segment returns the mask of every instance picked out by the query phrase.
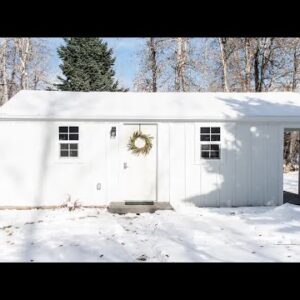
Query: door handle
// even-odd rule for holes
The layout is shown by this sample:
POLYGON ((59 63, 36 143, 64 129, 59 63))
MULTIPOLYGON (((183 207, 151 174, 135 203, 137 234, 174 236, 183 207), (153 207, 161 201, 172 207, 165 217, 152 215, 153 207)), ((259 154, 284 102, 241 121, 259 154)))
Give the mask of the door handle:
POLYGON ((126 169, 128 168, 127 162, 124 162, 123 164, 123 168, 126 169))

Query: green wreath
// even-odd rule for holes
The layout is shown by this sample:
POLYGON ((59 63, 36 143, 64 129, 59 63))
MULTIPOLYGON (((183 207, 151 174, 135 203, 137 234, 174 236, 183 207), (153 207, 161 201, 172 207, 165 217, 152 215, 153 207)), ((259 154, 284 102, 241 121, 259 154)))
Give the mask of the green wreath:
POLYGON ((132 151, 132 153, 138 155, 140 154, 147 155, 150 151, 152 147, 152 143, 153 137, 149 135, 144 134, 140 131, 135 131, 131 137, 130 138, 128 145, 128 150, 132 151), (140 139, 144 140, 144 146, 140 147, 139 148, 136 144, 136 142, 139 138, 140 139))

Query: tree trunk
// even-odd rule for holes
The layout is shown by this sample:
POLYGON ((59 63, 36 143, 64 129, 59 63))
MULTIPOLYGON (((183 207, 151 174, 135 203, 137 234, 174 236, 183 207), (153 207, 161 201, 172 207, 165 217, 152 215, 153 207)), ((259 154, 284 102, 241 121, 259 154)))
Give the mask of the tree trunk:
POLYGON ((285 172, 295 171, 297 168, 297 157, 299 150, 299 131, 291 131, 287 142, 287 155, 285 163, 285 172))
POLYGON ((257 46, 254 55, 254 72, 255 88, 255 92, 259 92, 260 90, 260 81, 259 64, 259 55, 260 53, 259 42, 257 42, 257 46))
POLYGON ((157 92, 157 57, 156 59, 157 52, 154 40, 154 38, 150 38, 150 57, 151 63, 152 81, 152 92, 157 92))
POLYGON ((297 40, 298 41, 294 44, 293 53, 293 66, 292 81, 292 85, 291 90, 294 92, 296 90, 297 86, 297 77, 299 61, 298 58, 298 53, 297 53, 299 41, 297 40))
POLYGON ((251 68, 252 57, 251 56, 251 47, 250 38, 245 38, 245 57, 246 61, 245 68, 245 90, 246 92, 250 92, 251 68))
POLYGON ((21 73, 20 77, 20 81, 21 89, 28 89, 29 87, 28 73, 27 72, 30 48, 30 38, 22 38, 18 39, 17 47, 18 47, 20 63, 20 73, 21 73))
POLYGON ((219 38, 219 42, 220 46, 221 57, 223 69, 223 87, 225 92, 229 92, 230 91, 228 83, 227 64, 227 59, 228 59, 226 51, 227 38, 219 38))
POLYGON ((16 83, 15 80, 16 75, 17 71, 18 64, 17 63, 17 39, 14 39, 13 44, 12 52, 13 50, 12 57, 12 66, 11 77, 9 81, 10 82, 9 87, 9 98, 11 98, 15 93, 17 89, 16 83))
POLYGON ((1 48, 1 53, 0 58, 2 58, 1 61, 1 70, 0 70, 2 74, 3 94, 0 105, 2 105, 8 101, 8 91, 7 72, 6 63, 7 49, 7 38, 3 38, 3 40, 1 48))
POLYGON ((185 70, 185 69, 187 62, 187 39, 185 38, 177 38, 177 54, 176 58, 175 79, 175 91, 186 91, 185 70))

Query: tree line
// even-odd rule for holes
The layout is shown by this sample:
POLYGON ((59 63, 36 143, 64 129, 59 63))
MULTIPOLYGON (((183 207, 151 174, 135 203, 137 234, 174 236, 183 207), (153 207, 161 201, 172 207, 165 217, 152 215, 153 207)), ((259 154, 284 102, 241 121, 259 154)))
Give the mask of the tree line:
POLYGON ((300 52, 300 38, 250 38, 147 38, 144 48, 139 54, 140 60, 139 71, 135 79, 134 87, 136 91, 146 91, 150 92, 165 91, 177 91, 190 92, 194 91, 213 92, 217 91, 232 92, 255 92, 278 91, 297 91, 299 87, 300 72, 299 68, 300 52))

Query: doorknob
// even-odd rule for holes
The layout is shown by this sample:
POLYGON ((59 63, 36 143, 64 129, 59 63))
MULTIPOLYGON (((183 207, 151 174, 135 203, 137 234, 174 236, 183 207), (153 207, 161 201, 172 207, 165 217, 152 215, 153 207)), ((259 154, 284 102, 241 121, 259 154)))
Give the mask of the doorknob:
POLYGON ((126 169, 128 168, 127 162, 124 162, 123 164, 123 168, 126 169))

